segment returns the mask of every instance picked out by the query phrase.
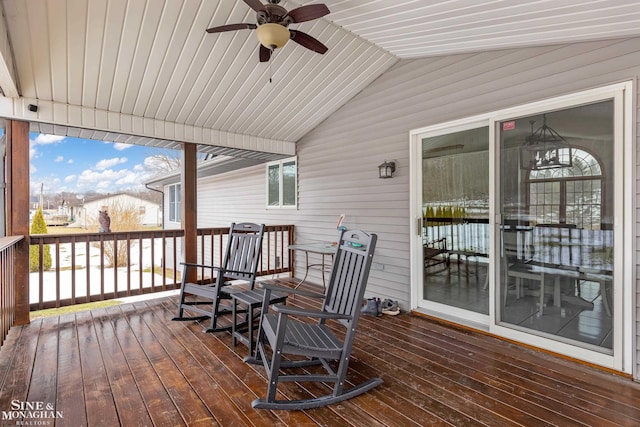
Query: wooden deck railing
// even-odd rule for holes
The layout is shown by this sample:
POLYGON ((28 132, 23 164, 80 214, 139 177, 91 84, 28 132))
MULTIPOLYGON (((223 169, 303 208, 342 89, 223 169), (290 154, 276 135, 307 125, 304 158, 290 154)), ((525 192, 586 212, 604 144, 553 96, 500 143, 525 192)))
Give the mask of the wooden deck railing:
POLYGON ((2 345, 15 319, 15 290, 14 272, 15 256, 14 249, 16 244, 24 238, 23 236, 0 237, 0 334, 0 345, 2 345))
MULTIPOLYGON (((29 245, 39 247, 37 267, 32 269, 30 281, 30 310, 36 310, 164 291, 178 288, 180 284, 182 239, 184 234, 183 230, 157 230, 147 231, 53 235, 31 235, 29 245), (51 255, 51 267, 44 269, 46 244, 51 255)), ((293 262, 286 247, 293 243, 294 225, 266 226, 259 276, 293 271, 293 262)), ((198 229, 198 263, 209 265, 220 265, 223 258, 229 227, 198 229)))

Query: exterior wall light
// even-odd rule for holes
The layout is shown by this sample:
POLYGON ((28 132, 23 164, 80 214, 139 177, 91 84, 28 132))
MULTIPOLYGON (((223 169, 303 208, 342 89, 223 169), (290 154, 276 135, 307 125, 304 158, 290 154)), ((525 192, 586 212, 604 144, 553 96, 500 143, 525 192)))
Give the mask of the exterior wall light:
POLYGON ((385 160, 386 161, 378 166, 379 172, 379 178, 392 178, 394 171, 395 173, 396 167, 395 162, 392 161, 388 162, 385 160))

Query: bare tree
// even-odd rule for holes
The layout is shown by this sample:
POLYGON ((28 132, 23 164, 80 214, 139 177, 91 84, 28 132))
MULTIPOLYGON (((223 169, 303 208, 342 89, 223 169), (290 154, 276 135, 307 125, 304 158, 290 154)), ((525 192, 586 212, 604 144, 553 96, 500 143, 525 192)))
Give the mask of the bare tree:
MULTIPOLYGON (((113 199, 106 205, 102 207, 102 211, 106 211, 110 218, 110 226, 112 232, 121 231, 133 231, 142 229, 141 215, 138 207, 132 204, 113 199)), ((107 261, 107 267, 122 267, 127 266, 129 261, 127 257, 127 241, 123 240, 110 240, 104 242, 104 255, 107 261)), ((88 220, 88 226, 92 232, 97 232, 100 227, 98 220, 98 215, 97 213, 88 220)), ((131 246, 135 246, 136 242, 131 242, 131 246)), ((99 247, 100 243, 95 243, 94 246, 99 247)))
MULTIPOLYGON (((168 173, 179 170, 181 166, 182 160, 180 151, 168 149, 157 151, 156 149, 153 154, 145 159, 145 168, 151 172, 159 175, 168 173)), ((206 160, 212 156, 202 153, 198 153, 197 157, 198 161, 206 160)))

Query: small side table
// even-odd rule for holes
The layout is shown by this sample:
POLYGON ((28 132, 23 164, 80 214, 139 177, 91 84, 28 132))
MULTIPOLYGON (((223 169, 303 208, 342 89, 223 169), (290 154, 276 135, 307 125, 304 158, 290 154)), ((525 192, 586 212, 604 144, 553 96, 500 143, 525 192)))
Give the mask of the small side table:
MULTIPOLYGON (((248 348, 250 357, 254 357, 254 320, 259 317, 263 302, 264 290, 260 289, 253 289, 245 291, 229 293, 232 299, 232 343, 234 347, 238 340, 244 343, 248 348), (238 323, 237 314, 237 309, 238 303, 245 305, 247 309, 245 320, 241 323, 238 323), (254 316, 256 308, 259 312, 254 316)), ((287 295, 276 292, 272 292, 269 304, 286 303, 287 295)))
POLYGON ((333 257, 336 251, 337 245, 330 242, 314 242, 316 243, 298 244, 289 245, 287 249, 294 251, 302 251, 305 253, 306 269, 305 274, 301 281, 294 287, 297 288, 306 280, 310 269, 316 269, 321 271, 322 275, 323 288, 326 288, 325 273, 330 271, 333 263, 333 257), (309 253, 320 254, 321 256, 321 262, 309 264, 309 253), (330 259, 329 263, 325 262, 330 259))

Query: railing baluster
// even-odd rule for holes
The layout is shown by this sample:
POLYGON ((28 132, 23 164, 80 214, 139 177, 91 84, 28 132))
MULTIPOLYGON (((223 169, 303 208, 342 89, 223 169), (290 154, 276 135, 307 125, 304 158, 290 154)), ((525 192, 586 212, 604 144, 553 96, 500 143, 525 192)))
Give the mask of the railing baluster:
MULTIPOLYGON (((177 235, 174 231, 173 257, 172 255, 173 260, 173 267, 172 272, 173 270, 174 283, 175 281, 175 273, 177 270, 177 235)), ((166 287, 166 280, 164 286, 166 287)))
POLYGON ((127 296, 131 296, 131 241, 131 237, 130 233, 127 233, 126 238, 126 244, 127 266, 127 296))
MULTIPOLYGON (((138 267, 139 273, 139 284, 141 290, 143 286, 143 239, 142 234, 139 234, 138 238, 139 252, 139 269, 138 267)), ((153 285, 151 288, 153 293, 153 285)), ((153 276, 153 271, 152 274, 153 276)))
MULTIPOLYGON (((114 286, 114 295, 118 295, 118 242, 116 238, 114 236, 113 241, 113 264, 114 286)), ((107 299, 105 298, 103 297, 103 299, 107 299)))
POLYGON ((100 234, 100 245, 99 243, 100 249, 100 300, 104 300, 104 245, 104 236, 100 234))
MULTIPOLYGON (((44 275, 43 270, 41 267, 39 270, 39 281, 38 285, 39 289, 39 296, 38 300, 40 309, 44 308, 43 307, 44 295, 44 281, 43 279, 44 275)), ((39 261, 39 265, 42 266, 44 265, 44 242, 40 241, 38 248, 39 248, 38 255, 39 261)))
POLYGON ((76 259, 75 261, 76 248, 75 237, 72 237, 70 245, 71 253, 71 272, 70 270, 71 278, 71 286, 72 304, 76 304, 76 259))
POLYGON ((56 302, 56 307, 60 307, 61 292, 60 285, 60 243, 59 238, 54 239, 55 245, 56 262, 55 264, 56 268, 55 272, 56 278, 55 282, 56 302))
POLYGON ((91 301, 90 282, 91 284, 90 277, 90 244, 88 239, 85 243, 85 259, 86 281, 86 294, 85 298, 87 303, 91 301))
MULTIPOLYGON (((166 255, 166 240, 163 236, 162 255, 162 288, 164 288, 166 284, 166 267, 167 269, 166 260, 167 260, 166 255)), ((173 237, 173 243, 175 247, 175 234, 173 237)))
POLYGON ((156 239, 154 235, 151 240, 151 268, 150 266, 151 272, 151 285, 152 289, 155 289, 155 267, 156 269, 155 260, 155 248, 157 239, 156 239))

